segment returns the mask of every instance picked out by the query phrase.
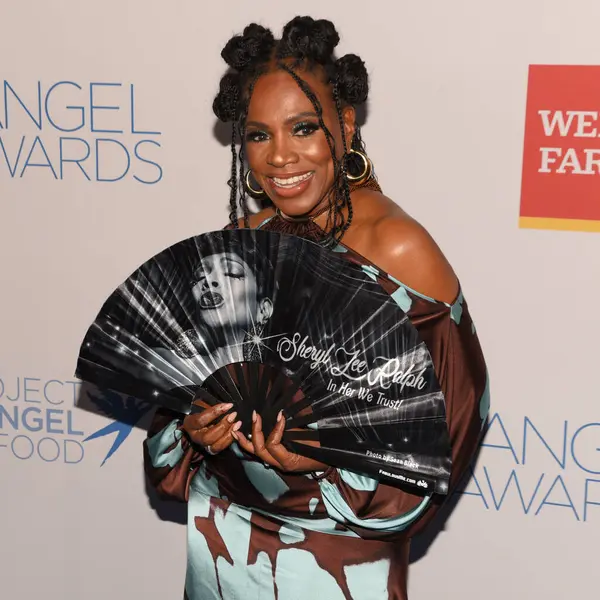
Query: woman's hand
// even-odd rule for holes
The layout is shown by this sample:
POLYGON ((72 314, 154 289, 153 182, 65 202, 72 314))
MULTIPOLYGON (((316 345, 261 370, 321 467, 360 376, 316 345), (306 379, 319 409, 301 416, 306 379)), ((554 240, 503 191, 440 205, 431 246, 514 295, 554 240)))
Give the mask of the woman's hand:
POLYGON ((256 456, 271 466, 287 472, 300 472, 325 471, 328 466, 315 460, 289 452, 281 443, 282 437, 285 430, 285 419, 280 411, 275 427, 266 440, 262 428, 262 418, 254 411, 252 419, 252 441, 248 440, 240 431, 234 431, 233 436, 245 451, 256 456))
POLYGON ((206 409, 201 412, 186 416, 183 422, 183 428, 194 445, 203 447, 209 454, 213 455, 223 451, 234 441, 234 434, 241 426, 241 421, 235 422, 237 414, 235 411, 226 417, 221 418, 234 405, 230 404, 220 404, 211 407, 200 400, 197 400, 193 403, 206 409), (220 423, 213 423, 221 417, 220 423))

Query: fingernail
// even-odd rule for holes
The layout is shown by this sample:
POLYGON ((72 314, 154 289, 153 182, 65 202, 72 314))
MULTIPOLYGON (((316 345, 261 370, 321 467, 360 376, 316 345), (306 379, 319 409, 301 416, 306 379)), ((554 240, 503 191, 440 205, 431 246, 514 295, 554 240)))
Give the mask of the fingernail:
POLYGON ((283 411, 281 410, 278 414, 277 418, 277 422, 280 422, 282 420, 283 416, 283 411))
POLYGON ((221 408, 221 411, 225 411, 228 410, 233 407, 233 405, 232 403, 228 403, 226 404, 222 404, 220 408, 221 408))
POLYGON ((227 416, 227 421, 231 423, 233 423, 234 422, 237 415, 237 412, 234 412, 227 416))
POLYGON ((257 421, 257 414, 255 410, 253 410, 252 417, 252 421, 253 423, 257 421))
POLYGON ((239 420, 234 426, 232 430, 232 432, 236 432, 237 431, 241 428, 242 424, 241 420, 240 422, 239 420))

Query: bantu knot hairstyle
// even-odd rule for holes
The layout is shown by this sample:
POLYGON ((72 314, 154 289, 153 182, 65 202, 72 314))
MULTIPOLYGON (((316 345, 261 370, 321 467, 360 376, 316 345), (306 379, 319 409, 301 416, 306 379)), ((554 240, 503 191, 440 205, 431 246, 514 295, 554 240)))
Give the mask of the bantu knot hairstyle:
MULTIPOLYGON (((334 53, 340 39, 334 24, 327 20, 316 20, 308 16, 297 16, 284 26, 281 38, 277 40, 269 29, 255 23, 248 25, 241 34, 231 38, 220 53, 230 70, 221 79, 218 92, 213 103, 213 110, 218 119, 226 123, 232 123, 231 151, 232 155, 231 177, 228 182, 231 189, 230 200, 230 221, 235 228, 238 222, 238 205, 242 210, 245 222, 248 227, 249 212, 244 183, 244 145, 245 123, 248 107, 254 86, 259 77, 270 70, 281 69, 289 73, 313 105, 331 151, 336 174, 330 210, 331 227, 326 244, 339 241, 352 221, 352 209, 348 184, 345 174, 350 162, 347 154, 341 162, 336 157, 334 139, 322 119, 322 106, 314 93, 300 75, 303 70, 314 72, 318 69, 326 84, 330 84, 345 147, 342 108, 347 105, 358 106, 367 100, 369 88, 368 75, 363 61, 355 54, 348 54, 338 59, 334 53), (240 152, 236 154, 236 133, 241 137, 240 152), (344 221, 343 207, 348 207, 348 218, 344 221), (237 166, 238 160, 240 164, 239 175, 237 166)), ((364 151, 364 146, 358 130, 350 145, 354 149, 364 151)))

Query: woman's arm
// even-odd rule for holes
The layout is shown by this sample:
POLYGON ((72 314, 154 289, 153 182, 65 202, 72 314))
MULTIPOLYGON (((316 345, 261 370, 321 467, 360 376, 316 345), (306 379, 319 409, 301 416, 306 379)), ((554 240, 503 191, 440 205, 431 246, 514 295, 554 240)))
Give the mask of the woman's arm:
MULTIPOLYGON (((453 462, 449 496, 453 492, 474 456, 479 445, 483 422, 487 413, 487 373, 484 359, 467 306, 452 268, 428 233, 414 221, 402 218, 386 218, 372 225, 355 250, 421 295, 431 298, 431 315, 410 315, 430 351, 445 399, 453 462)), ((276 468, 290 472, 311 470, 324 471, 319 478, 322 495, 330 516, 365 538, 394 539, 410 536, 428 523, 438 511, 443 497, 424 497, 346 470, 330 468, 287 451, 280 442, 283 427, 281 421, 268 436, 253 429, 252 442, 242 437, 239 444, 276 468)))
POLYGON ((446 412, 452 450, 452 470, 448 495, 444 497, 423 497, 344 470, 332 469, 321 482, 321 489, 329 514, 364 537, 387 538, 410 537, 426 526, 434 517, 443 502, 451 495, 463 477, 480 444, 483 425, 489 409, 489 381, 484 357, 469 310, 452 267, 430 235, 416 222, 408 218, 386 217, 375 223, 356 250, 387 273, 418 293, 432 299, 432 307, 437 307, 436 317, 413 315, 413 322, 429 349, 446 402, 446 412))
POLYGON ((160 408, 155 414, 146 438, 143 443, 144 469, 150 483, 162 497, 186 502, 188 498, 188 490, 190 481, 204 457, 203 453, 198 449, 193 447, 184 430, 181 416, 166 409, 160 408))

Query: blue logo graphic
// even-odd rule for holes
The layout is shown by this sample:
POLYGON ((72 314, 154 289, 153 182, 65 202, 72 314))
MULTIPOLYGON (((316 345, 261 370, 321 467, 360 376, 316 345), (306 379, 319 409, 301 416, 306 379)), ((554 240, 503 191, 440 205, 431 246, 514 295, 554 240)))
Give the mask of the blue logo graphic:
MULTIPOLYGON (((507 418, 495 412, 486 429, 486 437, 482 445, 484 450, 476 464, 467 473, 467 487, 456 492, 471 498, 487 511, 500 511, 506 509, 514 514, 521 514, 535 517, 548 514, 548 518, 554 519, 561 517, 583 522, 588 522, 593 508, 600 507, 600 422, 592 421, 580 423, 548 418, 543 426, 536 420, 528 416, 507 418)), ((599 519, 600 515, 594 514, 594 518, 599 519)))
POLYGON ((66 80, 53 82, 29 81, 12 82, 5 80, 0 82, 0 176, 21 180, 32 174, 45 174, 46 179, 113 183, 131 179, 143 184, 152 185, 159 183, 163 178, 161 132, 155 127, 150 129, 147 100, 152 91, 140 92, 133 83, 111 82, 81 82, 66 80))
POLYGON ((125 397, 115 392, 104 390, 99 390, 94 394, 87 392, 88 398, 102 414, 114 421, 83 439, 83 443, 96 439, 116 434, 113 444, 102 462, 101 467, 119 449, 135 427, 145 415, 149 413, 152 407, 149 403, 142 401, 130 396, 125 397))

